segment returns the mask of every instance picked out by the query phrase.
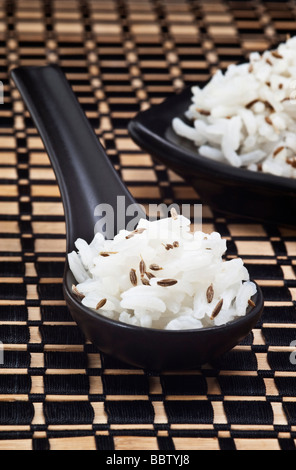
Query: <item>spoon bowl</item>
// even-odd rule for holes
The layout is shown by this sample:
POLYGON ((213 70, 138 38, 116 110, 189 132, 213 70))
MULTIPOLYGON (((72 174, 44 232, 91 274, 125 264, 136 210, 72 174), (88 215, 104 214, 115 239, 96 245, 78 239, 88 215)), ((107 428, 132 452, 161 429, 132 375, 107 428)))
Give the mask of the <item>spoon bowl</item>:
POLYGON ((80 327, 87 338, 103 352, 135 367, 157 371, 168 370, 180 370, 193 369, 211 361, 230 350, 245 338, 255 326, 261 315, 263 308, 263 298, 261 290, 257 285, 258 292, 251 298, 256 306, 253 308, 249 307, 246 315, 225 325, 206 328, 198 330, 163 330, 134 326, 109 319, 83 306, 71 293, 71 288, 73 281, 73 275, 67 270, 64 286, 64 295, 73 318, 80 327))
MULTIPOLYGON (((27 107, 43 141, 53 167, 61 193, 66 223, 67 253, 75 249, 75 239, 84 238, 88 243, 93 239, 96 220, 96 207, 102 203, 111 205, 116 212, 119 196, 123 196, 127 205, 134 204, 139 218, 146 217, 141 207, 135 201, 118 175, 88 121, 66 78, 59 67, 52 65, 41 67, 20 67, 12 71, 12 77, 27 107)), ((66 259, 63 283, 63 290, 66 303, 74 320, 87 338, 101 351, 135 367, 154 370, 185 369, 192 369, 212 360, 234 347, 247 336, 258 321, 263 311, 263 296, 261 290, 257 285, 257 293, 252 297, 255 307, 249 307, 246 315, 225 325, 197 330, 168 331, 133 326, 109 319, 82 305, 72 292, 72 285, 76 283, 66 259)), ((119 230, 115 220, 115 233, 119 230)), ((127 215, 124 222, 129 223, 127 215)))

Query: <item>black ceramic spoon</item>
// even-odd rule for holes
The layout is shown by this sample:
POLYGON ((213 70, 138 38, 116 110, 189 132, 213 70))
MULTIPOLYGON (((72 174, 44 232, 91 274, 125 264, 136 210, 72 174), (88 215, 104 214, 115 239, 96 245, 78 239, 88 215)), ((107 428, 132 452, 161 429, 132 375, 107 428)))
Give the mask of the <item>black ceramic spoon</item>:
MULTIPOLYGON (((116 211, 117 203, 117 196, 124 196, 127 206, 135 202, 113 167, 81 108, 68 82, 59 67, 52 65, 41 67, 23 67, 12 70, 12 77, 24 100, 42 139, 54 169, 63 201, 67 234, 67 252, 73 251, 76 238, 83 238, 89 243, 94 235, 94 225, 96 221, 94 210, 98 204, 109 203, 116 211)), ((66 262, 63 285, 65 300, 73 317, 87 338, 103 352, 135 366, 157 370, 193 368, 210 360, 229 350, 247 335, 256 324, 263 310, 263 299, 260 287, 253 299, 255 307, 249 307, 247 315, 226 325, 201 330, 169 331, 130 326, 107 318, 82 305, 72 292, 72 286, 75 281, 66 262)), ((146 217, 144 212, 138 207, 140 216, 146 217)), ((115 234, 117 229, 115 220, 115 234)))
MULTIPOLYGON (((50 158, 59 186, 64 207, 67 229, 67 251, 74 250, 74 242, 79 237, 90 241, 94 235, 94 226, 97 220, 94 214, 96 208, 99 204, 108 203, 116 209, 118 196, 125 196, 127 206, 136 203, 116 172, 88 121, 67 80, 60 68, 54 65, 42 67, 24 67, 12 70, 12 77, 21 94, 34 121, 50 158)), ((118 232, 115 219, 114 234, 118 232)))

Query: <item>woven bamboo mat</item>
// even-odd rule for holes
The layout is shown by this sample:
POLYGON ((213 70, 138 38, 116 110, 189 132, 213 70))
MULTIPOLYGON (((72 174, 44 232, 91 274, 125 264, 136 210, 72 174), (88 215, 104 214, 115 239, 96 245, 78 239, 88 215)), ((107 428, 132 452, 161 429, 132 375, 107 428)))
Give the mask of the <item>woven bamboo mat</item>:
POLYGON ((127 135, 127 122, 139 111, 159 102, 184 86, 206 79, 218 68, 240 60, 254 50, 261 51, 293 34, 296 28, 296 5, 294 1, 146 0, 0 0, 0 78, 4 85, 5 102, 0 107, 0 337, 4 347, 3 363, 0 367, 0 450, 12 449, 57 450, 64 449, 131 450, 270 449, 295 450, 296 426, 296 370, 291 342, 296 340, 296 231, 217 216, 204 206, 204 231, 218 230, 228 241, 228 254, 242 257, 253 278, 261 285, 267 303, 262 320, 244 342, 214 363, 189 372, 158 373, 134 369, 101 354, 90 344, 85 342, 80 331, 69 315, 62 294, 62 277, 65 254, 65 229, 62 205, 56 181, 43 145, 18 93, 9 79, 9 70, 18 65, 58 63, 66 74, 84 110, 114 165, 139 203, 161 202, 198 203, 200 198, 185 182, 140 150, 127 135))

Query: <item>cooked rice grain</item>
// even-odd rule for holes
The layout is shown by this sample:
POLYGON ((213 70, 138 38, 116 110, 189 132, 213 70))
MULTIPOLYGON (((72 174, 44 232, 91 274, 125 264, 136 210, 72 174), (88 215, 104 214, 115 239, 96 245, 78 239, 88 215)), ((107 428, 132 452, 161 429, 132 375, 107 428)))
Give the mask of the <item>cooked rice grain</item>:
POLYGON ((216 232, 209 234, 198 231, 194 233, 190 232, 190 222, 184 216, 175 216, 151 222, 143 219, 139 221, 138 231, 136 236, 129 237, 130 232, 123 230, 112 240, 106 240, 98 232, 91 243, 87 244, 84 240, 78 239, 75 244, 77 250, 68 255, 69 265, 77 282, 74 291, 78 292, 83 305, 92 309, 98 314, 136 326, 179 330, 221 325, 246 314, 250 299, 256 292, 256 285, 250 281, 248 272, 240 258, 226 261, 222 258, 226 250, 226 241, 216 232), (163 248, 168 244, 174 246, 169 251, 163 248), (146 273, 146 266, 153 270, 153 274, 146 273), (113 253, 105 258, 100 253, 113 253), (137 279, 143 280, 137 284, 137 279))
POLYGON ((296 83, 295 79, 296 67, 296 36, 279 45, 277 50, 251 54, 249 62, 241 65, 230 65, 225 73, 218 71, 204 88, 192 87, 192 103, 185 114, 190 123, 186 123, 177 116, 172 123, 173 129, 179 135, 192 141, 202 156, 237 167, 247 168, 252 171, 261 171, 279 176, 296 178, 296 167, 288 163, 294 158, 296 151, 296 110, 295 95, 296 83), (283 151, 279 152, 280 147, 283 151))

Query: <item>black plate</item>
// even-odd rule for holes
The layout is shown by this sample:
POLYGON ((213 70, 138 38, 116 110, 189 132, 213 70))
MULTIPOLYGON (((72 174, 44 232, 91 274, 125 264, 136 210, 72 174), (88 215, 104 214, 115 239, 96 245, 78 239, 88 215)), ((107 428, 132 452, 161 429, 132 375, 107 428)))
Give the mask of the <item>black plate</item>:
POLYGON ((177 135, 174 131, 171 124, 174 117, 183 117, 191 102, 191 88, 186 88, 181 92, 170 97, 160 104, 153 106, 147 110, 138 114, 128 125, 129 132, 134 141, 143 149, 185 179, 189 184, 195 188, 201 199, 202 203, 209 205, 213 210, 229 216, 238 216, 265 223, 285 225, 292 227, 296 227, 296 180, 238 168, 206 158, 200 155, 197 148, 188 140, 177 135))

